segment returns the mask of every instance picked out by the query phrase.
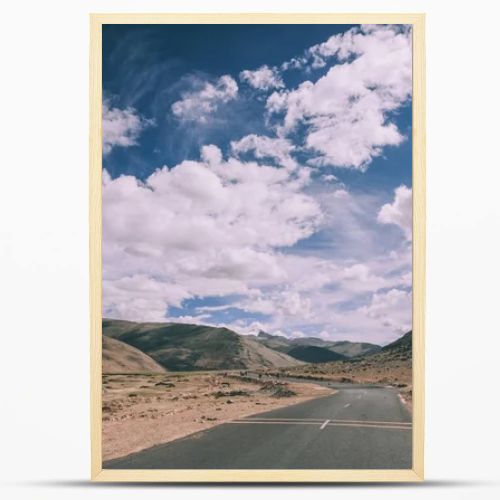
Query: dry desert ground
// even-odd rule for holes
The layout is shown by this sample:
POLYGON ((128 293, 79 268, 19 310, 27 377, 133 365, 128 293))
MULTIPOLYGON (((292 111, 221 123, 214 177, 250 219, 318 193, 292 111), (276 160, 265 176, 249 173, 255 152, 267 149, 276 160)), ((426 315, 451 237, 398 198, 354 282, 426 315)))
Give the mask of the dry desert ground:
POLYGON ((311 383, 280 382, 269 377, 262 380, 256 380, 229 373, 199 372, 195 373, 138 374, 103 375, 103 461, 119 457, 159 444, 168 442, 227 421, 297 403, 321 396, 332 394, 333 390, 311 383))

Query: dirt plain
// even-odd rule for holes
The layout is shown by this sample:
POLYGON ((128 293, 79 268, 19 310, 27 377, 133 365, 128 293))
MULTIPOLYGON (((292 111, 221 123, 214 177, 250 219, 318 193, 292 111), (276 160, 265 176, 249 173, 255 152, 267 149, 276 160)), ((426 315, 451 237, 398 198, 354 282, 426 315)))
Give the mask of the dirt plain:
POLYGON ((326 363, 312 364, 286 370, 281 370, 275 373, 284 376, 296 377, 311 380, 321 380, 344 383, 376 384, 381 385, 391 385, 397 388, 409 410, 412 410, 412 364, 411 353, 395 351, 390 351, 356 359, 326 363))
POLYGON ((284 382, 270 376, 264 376, 261 380, 249 378, 235 373, 193 372, 170 374, 125 374, 103 375, 103 431, 102 438, 103 460, 120 457, 161 443, 165 443, 231 420, 308 400, 334 393, 331 389, 310 383, 284 382))

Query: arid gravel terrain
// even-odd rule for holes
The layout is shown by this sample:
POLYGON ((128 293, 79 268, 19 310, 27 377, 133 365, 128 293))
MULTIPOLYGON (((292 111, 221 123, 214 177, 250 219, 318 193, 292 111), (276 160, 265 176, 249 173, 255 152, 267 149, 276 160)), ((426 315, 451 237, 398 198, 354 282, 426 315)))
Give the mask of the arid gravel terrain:
POLYGON ((389 385, 396 387, 410 410, 412 405, 412 360, 406 353, 394 352, 382 352, 374 355, 352 360, 339 361, 331 363, 312 364, 287 370, 280 370, 279 374, 313 380, 326 380, 335 382, 389 385))
POLYGON ((332 389, 309 383, 284 383, 268 378, 261 381, 249 379, 228 373, 199 372, 195 373, 137 375, 131 374, 103 375, 103 460, 108 460, 150 447, 157 444, 164 443, 230 420, 308 400, 316 397, 332 394, 332 389))

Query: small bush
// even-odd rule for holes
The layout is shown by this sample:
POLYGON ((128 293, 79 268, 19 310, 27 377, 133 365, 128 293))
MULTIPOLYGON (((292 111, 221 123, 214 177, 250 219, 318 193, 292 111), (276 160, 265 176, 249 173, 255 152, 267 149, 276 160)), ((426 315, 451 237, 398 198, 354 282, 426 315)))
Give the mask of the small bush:
POLYGON ((235 390, 233 391, 218 391, 211 394, 216 398, 216 399, 224 397, 245 396, 249 396, 249 392, 240 390, 235 390))
POLYGON ((297 393, 293 391, 286 386, 282 385, 278 385, 280 386, 277 386, 271 397, 279 398, 292 397, 297 395, 297 393))

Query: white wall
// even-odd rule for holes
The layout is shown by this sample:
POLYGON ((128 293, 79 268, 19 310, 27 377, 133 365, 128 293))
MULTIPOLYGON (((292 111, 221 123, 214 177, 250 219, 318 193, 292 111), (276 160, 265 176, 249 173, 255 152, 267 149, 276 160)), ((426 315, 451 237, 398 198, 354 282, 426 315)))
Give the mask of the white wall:
MULTIPOLYGON (((280 11, 280 2, 268 0, 232 1, 69 1, 46 0, 42 2, 13 1, 2 5, 2 26, 0 30, 2 57, 0 124, 2 130, 0 198, 1 390, 1 423, 0 470, 8 498, 19 498, 158 497, 175 494, 222 499, 238 496, 243 500, 270 493, 277 498, 298 499, 309 493, 297 488, 192 489, 134 488, 85 485, 89 472, 87 245, 88 12, 280 11)), ((499 131, 498 10, 494 1, 455 2, 423 1, 311 1, 286 3, 291 11, 427 12, 428 97, 428 225, 427 396, 426 474, 430 484, 404 489, 396 487, 350 487, 338 492, 344 498, 401 498, 419 498, 429 494, 447 498, 498 498, 499 485, 489 483, 498 474, 499 438, 499 371, 500 333, 498 284, 500 280, 499 131)), ((310 493, 323 499, 335 492, 320 486, 310 493)))

